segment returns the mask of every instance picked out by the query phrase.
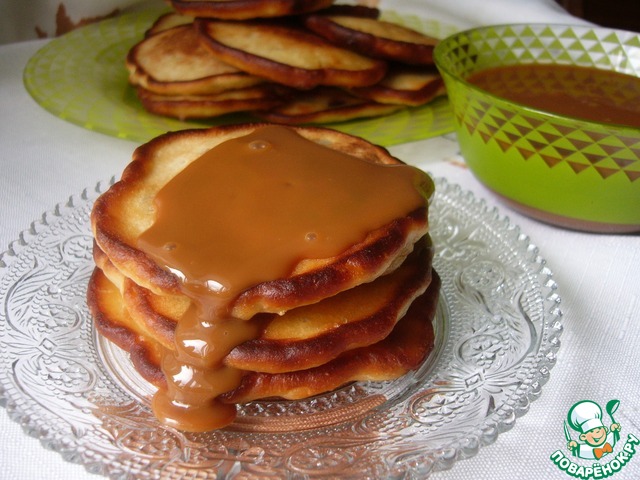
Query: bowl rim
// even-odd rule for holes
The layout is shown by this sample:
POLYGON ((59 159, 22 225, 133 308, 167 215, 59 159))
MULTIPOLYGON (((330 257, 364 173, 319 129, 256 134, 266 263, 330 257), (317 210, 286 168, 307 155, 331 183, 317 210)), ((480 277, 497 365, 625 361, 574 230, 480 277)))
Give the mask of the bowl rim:
MULTIPOLYGON (((443 62, 445 45, 462 36, 470 37, 475 32, 513 28, 521 28, 530 27, 536 29, 554 29, 567 28, 578 29, 584 32, 601 32, 605 34, 615 34, 622 33, 638 39, 639 44, 638 49, 640 53, 640 32, 612 28, 595 25, 560 23, 532 23, 522 22, 520 23, 504 23, 480 26, 458 31, 444 38, 435 46, 433 56, 435 65, 440 72, 465 85, 465 87, 496 100, 502 105, 513 105, 524 111, 552 119, 558 119, 562 121, 580 125, 593 125, 606 128, 611 131, 631 132, 636 135, 640 134, 640 127, 636 127, 618 123, 590 120, 579 117, 556 113, 534 107, 512 100, 504 98, 467 81, 464 77, 450 70, 443 62)), ((530 62, 517 62, 512 65, 532 64, 555 65, 571 65, 583 67, 574 63, 544 62, 537 62, 535 60, 530 62)), ((628 75, 634 78, 640 79, 640 71, 635 75, 612 69, 606 69, 596 65, 584 68, 593 68, 628 75)))

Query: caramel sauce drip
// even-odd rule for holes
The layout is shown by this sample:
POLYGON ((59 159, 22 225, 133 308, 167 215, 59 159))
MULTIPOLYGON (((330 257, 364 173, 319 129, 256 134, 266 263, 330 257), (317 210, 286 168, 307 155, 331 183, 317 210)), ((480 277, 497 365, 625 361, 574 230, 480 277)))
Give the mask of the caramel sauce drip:
POLYGON ((367 233, 411 212, 426 202, 420 187, 426 174, 411 166, 374 164, 307 140, 291 129, 277 126, 264 126, 248 135, 223 142, 195 160, 159 191, 155 199, 155 222, 138 240, 138 247, 182 280, 182 290, 192 301, 192 305, 177 325, 174 350, 166 350, 162 364, 168 388, 159 390, 153 401, 154 414, 165 424, 187 431, 205 431, 223 427, 234 420, 236 407, 219 402, 216 397, 237 387, 242 380, 242 372, 223 365, 223 358, 237 345, 260 336, 264 327, 257 319, 245 320, 233 318, 230 313, 233 302, 243 291, 261 282, 287 277, 300 260, 332 257, 363 240, 367 233))

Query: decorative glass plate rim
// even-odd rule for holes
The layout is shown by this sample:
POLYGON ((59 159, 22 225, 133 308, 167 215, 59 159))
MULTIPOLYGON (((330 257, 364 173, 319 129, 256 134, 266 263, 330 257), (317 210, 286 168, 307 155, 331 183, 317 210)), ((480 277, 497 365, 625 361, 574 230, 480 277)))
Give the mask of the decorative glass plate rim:
MULTIPOLYGON (((404 444, 386 475, 411 474, 427 475, 431 472, 450 468, 455 461, 475 455, 482 446, 493 443, 499 434, 513 428, 516 419, 528 411, 530 402, 538 398, 549 376, 549 370, 555 365, 562 332, 560 301, 553 276, 537 249, 523 233, 495 208, 490 209, 483 200, 477 200, 472 193, 439 178, 435 180, 437 187, 433 205, 443 218, 431 218, 432 227, 436 223, 442 244, 436 242, 437 256, 433 263, 441 275, 446 305, 452 315, 446 328, 447 332, 461 328, 460 319, 455 319, 455 309, 462 308, 460 304, 451 305, 450 289, 469 272, 456 272, 455 279, 447 270, 447 264, 460 255, 472 253, 481 242, 482 235, 492 236, 511 247, 511 251, 498 253, 497 258, 513 257, 518 265, 522 264, 526 276, 525 291, 539 296, 539 338, 532 342, 523 356, 521 370, 504 378, 494 374, 492 388, 507 388, 515 382, 514 375, 522 379, 513 393, 508 395, 504 404, 491 404, 485 418, 472 418, 471 424, 463 422, 455 428, 455 437, 433 447, 425 437, 416 444, 413 435, 407 440, 412 448, 407 450, 404 444), (456 223, 463 218, 477 222, 462 237, 460 232, 466 228, 456 223), (457 252, 455 246, 463 248, 457 252)), ((136 474, 142 475, 166 473, 167 478, 183 478, 184 473, 192 471, 178 463, 165 471, 163 466, 157 471, 131 457, 131 451, 114 452, 121 457, 116 461, 108 456, 123 445, 83 445, 83 436, 72 427, 73 438, 57 437, 57 430, 50 425, 41 405, 16 388, 11 370, 12 359, 7 352, 6 324, 7 318, 3 309, 0 313, 0 402, 6 408, 11 419, 21 424, 26 433, 39 439, 45 447, 60 452, 66 460, 83 464, 88 471, 120 478, 137 478, 136 474)), ((51 231, 60 222, 69 222, 82 208, 86 208, 112 183, 113 179, 109 182, 102 182, 48 211, 19 236, 0 257, 0 297, 6 310, 6 294, 14 285, 7 286, 5 280, 14 265, 33 253, 29 250, 42 235, 51 231)), ((411 407, 424 409, 443 404, 443 398, 453 391, 451 384, 435 394, 423 388, 432 384, 433 379, 422 378, 420 385, 406 395, 414 399, 422 395, 426 404, 411 407)), ((389 417, 398 406, 385 404, 381 407, 387 411, 371 410, 365 414, 365 419, 351 428, 366 428, 368 419, 378 420, 380 416, 389 417)), ((489 275, 483 277, 471 297, 485 294, 497 263, 488 266, 480 264, 488 262, 482 259, 476 264, 489 269, 489 275)), ((88 400, 74 396, 73 405, 79 417, 93 414, 87 407, 88 400)), ((490 366, 483 370, 489 379, 492 363, 501 361, 491 357, 483 358, 478 365, 490 366)), ((451 359, 438 358, 434 369, 452 368, 451 359)), ((251 457, 248 464, 236 458, 236 473, 243 471, 244 467, 253 465, 251 457)), ((447 420, 447 414, 433 411, 439 421, 447 420)), ((483 308, 496 307, 489 301, 480 299, 483 308)), ((527 306, 518 302, 524 316, 528 317, 527 306)), ((504 314, 498 311, 489 313, 495 317, 504 314)), ((446 348, 450 348, 451 338, 446 338, 446 348)), ((127 420, 136 422, 139 417, 133 416, 127 420)), ((454 423, 460 419, 454 415, 450 421, 454 423)), ((358 448, 348 442, 343 447, 358 448)), ((376 444, 372 443, 365 449, 376 448, 376 444)), ((467 346, 468 340, 455 346, 467 346)), ((407 403, 405 397, 398 404, 407 403)), ((289 460, 284 469, 291 467, 289 460)), ((505 312, 507 317, 515 313, 505 312)), ((387 441, 384 434, 381 443, 387 441)), ((258 476, 266 471, 258 470, 258 476)))
MULTIPOLYGON (((225 123, 242 123, 261 120, 246 114, 231 114, 211 120, 194 120, 183 122, 176 119, 154 115, 145 111, 135 97, 135 92, 128 86, 124 58, 128 49, 142 38, 143 32, 160 13, 168 11, 167 7, 154 7, 85 26, 50 41, 29 59, 23 73, 24 85, 28 92, 41 107, 58 117, 86 129, 129 140, 145 142, 167 131, 204 127, 225 123)), ((453 116, 446 98, 442 97, 425 106, 409 108, 383 117, 369 118, 329 124, 332 128, 366 138, 385 146, 428 138, 454 131, 453 116)), ((443 37, 455 31, 454 27, 416 15, 385 11, 390 18, 399 19, 409 26, 443 37)))

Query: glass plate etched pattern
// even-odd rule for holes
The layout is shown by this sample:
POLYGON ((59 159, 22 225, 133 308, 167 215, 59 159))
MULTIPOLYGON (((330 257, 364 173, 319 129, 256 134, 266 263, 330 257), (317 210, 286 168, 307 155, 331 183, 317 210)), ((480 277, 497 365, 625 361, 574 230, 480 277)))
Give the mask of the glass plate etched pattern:
POLYGON ((256 402, 241 406, 237 422, 225 429, 204 434, 188 434, 158 425, 147 405, 153 389, 133 373, 125 354, 95 335, 85 301, 85 289, 93 267, 91 255, 92 241, 88 218, 93 201, 110 183, 100 184, 45 214, 8 247, 0 259, 0 299, 0 397, 10 416, 45 446, 60 452, 66 460, 83 464, 89 471, 115 478, 263 478, 267 477, 412 478, 451 467, 456 460, 475 455, 481 446, 492 443, 500 433, 509 430, 540 394, 555 361, 562 329, 560 303, 552 275, 530 240, 496 211, 440 178, 431 210, 431 231, 437 250, 434 264, 442 279, 442 294, 435 321, 436 349, 418 371, 391 382, 353 384, 331 393, 300 402, 274 401, 256 402))

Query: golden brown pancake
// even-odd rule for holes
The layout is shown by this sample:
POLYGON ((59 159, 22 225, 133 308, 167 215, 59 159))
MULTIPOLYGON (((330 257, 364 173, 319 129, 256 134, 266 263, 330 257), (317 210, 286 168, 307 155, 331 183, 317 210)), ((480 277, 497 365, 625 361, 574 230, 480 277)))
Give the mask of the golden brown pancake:
POLYGON ((174 12, 169 12, 159 16, 153 23, 145 33, 145 37, 153 35, 177 26, 192 24, 194 20, 194 16, 184 15, 174 12))
POLYGON ((159 344, 168 349, 174 349, 174 335, 177 323, 187 310, 191 302, 189 298, 183 295, 158 295, 136 284, 130 279, 124 276, 111 262, 106 255, 95 245, 93 251, 93 255, 96 265, 109 280, 117 288, 121 298, 118 300, 125 309, 129 317, 126 321, 138 326, 136 328, 146 331, 149 337, 159 344))
POLYGON ((264 79, 249 75, 217 59, 203 43, 200 37, 191 24, 177 26, 147 37, 130 49, 125 62, 130 73, 129 82, 133 85, 141 87, 147 91, 163 95, 178 95, 182 97, 190 95, 210 95, 232 90, 242 89, 264 83, 264 79))
POLYGON ((220 60, 246 72, 269 79, 274 82, 302 89, 309 89, 319 85, 354 87, 374 84, 382 78, 386 70, 386 63, 331 44, 319 36, 288 24, 273 21, 269 22, 254 21, 238 22, 198 19, 195 24, 198 31, 206 41, 208 46, 220 60))
POLYGON ((235 348, 225 359, 225 364, 244 370, 271 373, 281 373, 312 368, 326 363, 346 351, 376 343, 386 337, 404 315, 412 302, 425 291, 431 281, 431 264, 432 248, 417 248, 402 265, 393 272, 311 305, 297 308, 271 319, 259 338, 245 342, 235 348))
MULTIPOLYGON (((263 320, 266 326, 259 338, 245 342, 231 351, 224 361, 226 365, 243 370, 277 373, 311 368, 328 362, 347 350, 373 344, 385 338, 409 307, 410 303, 426 289, 431 281, 431 268, 432 246, 420 244, 398 269, 371 282, 363 284, 314 304, 291 310, 282 315, 264 315, 263 320)), ((97 265, 120 290, 123 304, 135 329, 148 332, 147 336, 169 349, 175 349, 174 332, 177 324, 190 305, 190 300, 184 296, 158 296, 123 277, 113 266, 104 253, 96 249, 94 256, 97 265)))
POLYGON ((267 110, 253 112, 255 115, 265 120, 278 123, 291 125, 313 123, 320 124, 338 122, 362 118, 386 115, 398 111, 402 106, 381 103, 353 95, 346 91, 335 87, 317 87, 307 91, 299 91, 288 96, 284 102, 267 110))
MULTIPOLYGON (((419 366, 432 348, 434 336, 432 322, 437 306, 440 284, 438 275, 432 271, 432 280, 427 290, 414 301, 406 314, 397 324, 388 336, 375 344, 347 351, 328 363, 309 369, 276 374, 249 372, 244 375, 241 385, 237 389, 222 396, 225 402, 240 403, 263 398, 273 398, 300 399, 333 390, 351 381, 378 381, 396 378, 419 366)), ((161 346, 152 340, 148 331, 137 327, 123 307, 122 297, 117 287, 109 281, 97 267, 89 282, 88 304, 98 331, 106 338, 115 343, 130 354, 134 368, 149 382, 159 387, 164 386, 164 375, 160 367, 161 346)))
POLYGON ((120 180, 94 202, 91 218, 97 267, 87 298, 101 334, 136 354, 137 369, 159 387, 151 405, 154 413, 164 425, 195 432, 221 428, 235 419, 234 398, 296 397, 319 393, 357 379, 385 379, 399 375, 416 366, 430 348, 423 335, 411 337, 406 330, 420 331, 412 311, 426 312, 419 299, 430 281, 430 250, 421 239, 428 233, 428 202, 435 186, 427 174, 392 157, 388 151, 357 137, 318 127, 288 127, 272 124, 247 124, 174 132, 159 137, 138 148, 120 180), (399 319, 412 320, 410 327, 401 327, 399 319))
MULTIPOLYGON (((158 191, 190 163, 225 140, 242 136, 254 131, 259 125, 229 125, 208 129, 183 131, 163 135, 138 148, 134 154, 134 160, 125 170, 120 181, 115 184, 95 202, 91 217, 92 227, 96 243, 118 270, 137 284, 161 295, 182 295, 180 278, 157 263, 137 247, 138 237, 154 223, 153 201, 158 191)), ((320 259, 301 259, 292 269, 290 275, 257 284, 241 293, 231 307, 231 315, 239 319, 247 319, 260 312, 282 313, 296 307, 310 304, 371 280, 398 267, 412 250, 414 245, 428 230, 427 209, 425 205, 366 234, 362 240, 333 257, 320 259)), ((332 130, 315 127, 288 127, 309 141, 321 143, 329 148, 348 153, 363 160, 388 165, 402 164, 385 150, 359 138, 332 130)), ((433 183, 427 176, 419 187, 425 197, 430 197, 433 191, 433 183)))
POLYGON ((94 262, 111 283, 113 283, 122 293, 126 278, 112 263, 107 256, 94 241, 92 252, 94 262))
POLYGON ((433 65, 433 51, 439 40, 408 28, 394 23, 372 18, 359 17, 350 15, 336 15, 317 13, 308 16, 305 21, 306 27, 317 34, 338 45, 348 45, 353 50, 372 57, 415 65, 433 65))
POLYGON ((151 113, 181 119, 211 118, 235 112, 244 112, 256 109, 265 109, 273 107, 283 102, 284 93, 280 88, 267 84, 256 85, 256 86, 224 91, 218 93, 206 95, 162 95, 151 92, 139 86, 136 91, 137 95, 144 108, 151 113))
POLYGON ((436 313, 440 284, 439 276, 433 271, 433 280, 426 292, 416 299, 405 316, 401 319, 388 337, 373 345, 347 351, 334 360, 318 367, 299 371, 277 374, 249 372, 244 376, 241 385, 234 390, 221 396, 224 401, 235 403, 243 403, 264 398, 282 398, 292 400, 302 399, 334 390, 346 384, 356 381, 379 381, 395 379, 417 368, 433 348, 434 334, 432 321, 436 313))
POLYGON ((180 13, 200 17, 206 17, 236 20, 242 20, 265 17, 276 17, 306 13, 315 11, 331 5, 334 0, 170 0, 174 9, 180 13))
POLYGON ((157 386, 164 384, 164 375, 160 368, 162 346, 152 339, 153 332, 149 332, 142 326, 131 321, 130 317, 124 306, 119 288, 109 280, 102 270, 96 267, 89 281, 87 295, 87 303, 93 319, 94 326, 101 335, 129 353, 132 364, 142 377, 151 383, 157 386))
POLYGON ((354 94, 367 99, 384 104, 415 106, 423 105, 446 93, 442 78, 436 70, 422 67, 413 67, 397 65, 390 69, 385 77, 376 85, 351 89, 354 94))
POLYGON ((130 84, 136 87, 142 106, 152 114, 184 119, 211 118, 234 112, 246 112, 263 120, 289 125, 324 124, 387 115, 407 106, 422 106, 445 92, 441 80, 433 68, 425 70, 407 68, 408 65, 433 66, 432 52, 437 40, 414 30, 379 19, 380 10, 362 5, 335 4, 330 0, 172 0, 173 11, 161 15, 145 33, 145 38, 129 51, 126 62, 130 84), (289 87, 292 91, 250 88, 265 82, 289 87))

